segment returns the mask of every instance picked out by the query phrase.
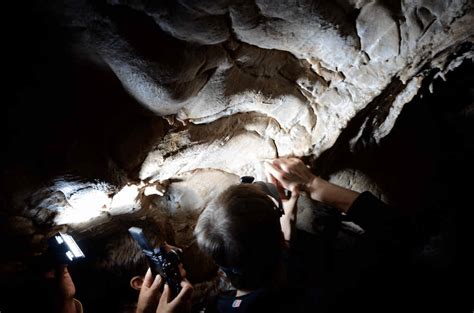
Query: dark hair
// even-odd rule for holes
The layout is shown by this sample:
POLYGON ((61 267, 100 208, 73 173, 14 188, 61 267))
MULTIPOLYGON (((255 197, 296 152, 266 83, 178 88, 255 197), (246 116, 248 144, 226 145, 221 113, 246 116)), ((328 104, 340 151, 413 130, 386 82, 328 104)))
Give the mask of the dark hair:
POLYGON ((145 275, 148 265, 146 258, 139 247, 127 231, 130 226, 137 226, 143 229, 151 245, 156 246, 165 239, 161 230, 156 221, 152 219, 140 220, 135 219, 128 221, 119 219, 109 222, 109 229, 93 237, 84 239, 80 242, 87 256, 85 261, 76 271, 82 274, 74 277, 74 281, 78 293, 78 297, 89 310, 95 312, 120 312, 124 307, 137 302, 138 292, 130 287, 130 279, 134 276, 140 276, 145 275))
POLYGON ((244 184, 230 187, 208 205, 199 218, 195 230, 197 242, 202 251, 211 256, 218 265, 225 270, 235 288, 242 289, 255 289, 270 283, 274 277, 281 261, 284 242, 278 214, 272 201, 264 192, 254 185, 244 184))

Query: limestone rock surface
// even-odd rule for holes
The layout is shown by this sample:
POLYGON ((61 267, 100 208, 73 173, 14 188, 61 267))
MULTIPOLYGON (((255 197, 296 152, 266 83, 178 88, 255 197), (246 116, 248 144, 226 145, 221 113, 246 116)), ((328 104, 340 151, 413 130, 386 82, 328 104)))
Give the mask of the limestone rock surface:
MULTIPOLYGON (((16 211, 9 220, 34 247, 51 231, 64 226, 84 238, 99 233, 115 220, 151 219, 161 221, 177 245, 195 251, 192 231, 197 218, 208 202, 241 176, 248 175, 264 180, 262 165, 263 160, 284 156, 305 157, 313 170, 340 185, 358 190, 370 190, 383 199, 387 199, 382 188, 358 170, 344 168, 332 172, 324 171, 331 158, 318 158, 339 148, 348 154, 378 145, 391 132, 404 105, 412 100, 426 80, 443 77, 465 61, 474 59, 474 3, 470 0, 434 0, 412 1, 365 0, 311 1, 258 0, 178 1, 114 0, 95 1, 65 0, 60 9, 52 5, 49 12, 60 20, 76 62, 93 68, 102 75, 95 82, 98 91, 104 83, 102 104, 109 104, 105 117, 113 118, 115 101, 123 100, 133 108, 125 112, 117 125, 105 124, 112 129, 103 141, 98 140, 93 147, 107 154, 101 166, 108 181, 78 179, 62 185, 55 179, 33 191, 23 190, 11 201, 16 211), (88 210, 85 219, 78 221, 77 214, 88 210), (105 83, 113 80, 119 85, 111 87, 105 83), (112 137, 116 144, 105 145, 112 137), (96 207, 87 206, 96 199, 96 207)), ((314 209, 314 204, 302 198, 299 228, 314 231, 313 220, 331 215, 330 211, 314 209)), ((87 124, 97 109, 88 107, 83 124, 87 124)), ((81 145, 73 147, 73 154, 81 150, 81 145)), ((96 134, 92 133, 87 139, 93 141, 96 134)))
POLYGON ((112 69, 127 91, 144 106, 159 115, 172 115, 185 126, 172 130, 154 151, 150 151, 140 173, 140 179, 165 179, 194 168, 215 168, 238 174, 258 173, 258 166, 250 165, 248 161, 287 155, 319 155, 333 145, 341 132, 354 117, 366 107, 380 111, 368 117, 364 127, 372 127, 364 140, 379 140, 388 134, 402 108, 416 93, 431 68, 446 69, 454 59, 472 58, 472 49, 460 49, 464 45, 472 45, 473 3, 466 0, 408 2, 404 1, 216 1, 212 2, 186 1, 159 3, 114 0, 106 3, 102 11, 79 1, 71 1, 70 24, 85 27, 83 39, 90 51, 112 69), (240 153, 242 159, 231 160, 231 154, 238 155, 241 149, 255 150, 240 153), (204 158, 198 155, 208 153, 204 158))

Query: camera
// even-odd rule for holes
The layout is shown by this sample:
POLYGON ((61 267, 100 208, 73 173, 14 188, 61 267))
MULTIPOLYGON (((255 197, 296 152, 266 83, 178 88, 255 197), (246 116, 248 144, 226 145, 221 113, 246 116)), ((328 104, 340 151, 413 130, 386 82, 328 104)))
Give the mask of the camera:
MULTIPOLYGON (((270 197, 275 200, 276 204, 275 209, 277 213, 280 217, 284 214, 283 203, 277 187, 274 184, 261 181, 255 181, 255 178, 251 176, 243 176, 239 179, 241 184, 252 184, 256 185, 256 186, 270 197)), ((283 189, 284 196, 287 198, 291 198, 291 190, 283 189)))
POLYGON ((84 254, 75 241, 72 236, 67 234, 58 232, 58 233, 48 239, 48 247, 47 256, 53 263, 60 264, 70 264, 80 259, 85 258, 84 254))
POLYGON ((178 265, 181 261, 179 254, 173 250, 167 251, 163 245, 158 248, 152 248, 145 236, 142 229, 137 227, 132 227, 128 230, 132 237, 139 245, 142 251, 147 258, 152 274, 155 276, 159 274, 169 286, 174 298, 181 290, 181 277, 178 265))

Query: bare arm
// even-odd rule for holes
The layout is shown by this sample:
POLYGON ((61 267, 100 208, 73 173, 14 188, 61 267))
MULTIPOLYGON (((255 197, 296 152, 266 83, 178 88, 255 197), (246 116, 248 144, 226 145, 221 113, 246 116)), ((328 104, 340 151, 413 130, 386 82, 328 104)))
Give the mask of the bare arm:
POLYGON ((297 208, 296 204, 299 197, 299 193, 293 191, 291 198, 287 200, 283 199, 282 201, 285 214, 281 216, 280 221, 281 226, 285 241, 289 242, 290 241, 295 228, 297 216, 297 208))
POLYGON ((314 178, 308 187, 308 193, 311 199, 327 204, 339 210, 344 213, 348 211, 354 201, 359 195, 359 193, 339 186, 333 184, 329 182, 318 177, 314 177, 314 178))
POLYGON ((322 202, 339 210, 344 213, 348 211, 354 201, 359 195, 359 193, 333 184, 312 174, 302 161, 296 158, 280 158, 264 164, 267 172, 267 180, 293 192, 301 191, 307 194, 311 199, 322 202))

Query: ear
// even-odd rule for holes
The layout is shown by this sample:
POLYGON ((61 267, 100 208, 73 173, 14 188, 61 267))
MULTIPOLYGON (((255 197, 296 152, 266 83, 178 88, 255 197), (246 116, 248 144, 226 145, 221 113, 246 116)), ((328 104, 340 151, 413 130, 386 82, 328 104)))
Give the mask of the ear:
POLYGON ((130 285, 133 289, 138 290, 140 290, 142 286, 144 280, 144 276, 133 276, 130 281, 130 285))

